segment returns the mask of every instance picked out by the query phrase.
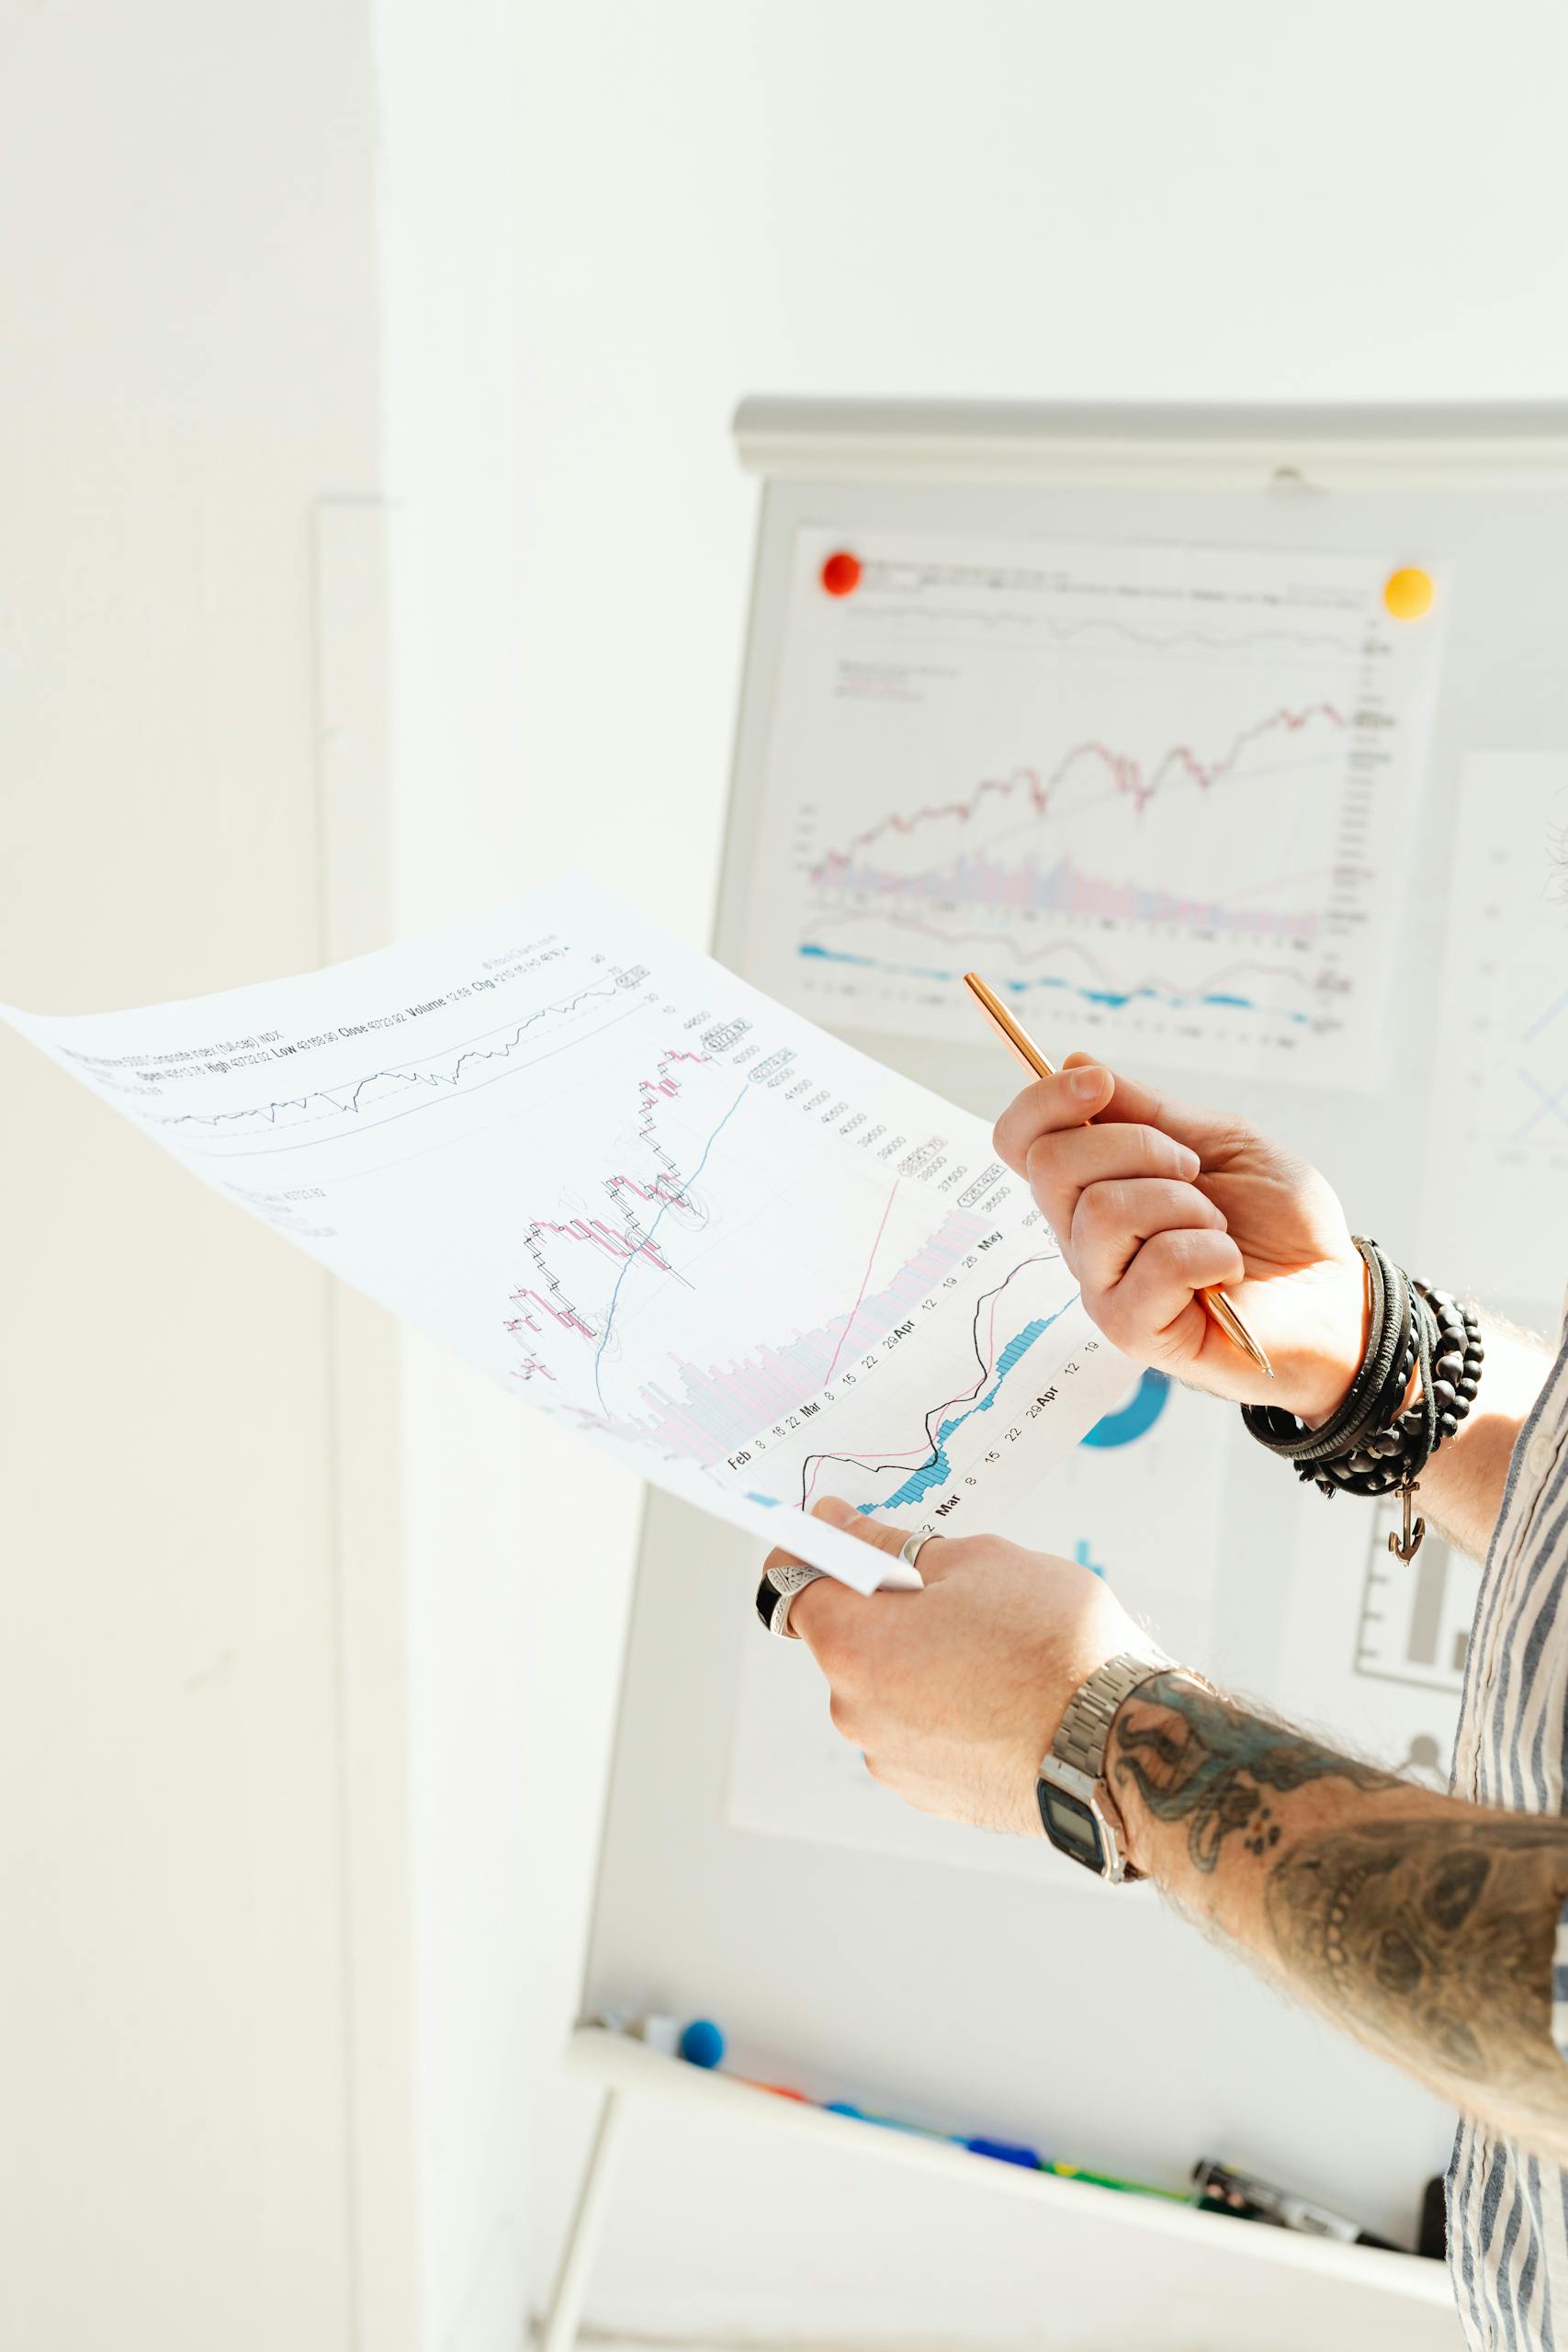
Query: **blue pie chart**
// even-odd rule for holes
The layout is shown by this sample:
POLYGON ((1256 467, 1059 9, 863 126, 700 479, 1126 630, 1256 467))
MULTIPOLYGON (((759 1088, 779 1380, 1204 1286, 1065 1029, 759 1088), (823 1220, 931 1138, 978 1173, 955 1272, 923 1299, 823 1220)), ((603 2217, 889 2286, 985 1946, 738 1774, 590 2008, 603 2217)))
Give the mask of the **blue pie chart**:
POLYGON ((1103 1417, 1080 1441, 1084 1446, 1105 1449, 1125 1446, 1145 1436, 1155 1425, 1168 1402, 1170 1385, 1168 1376, 1151 1367, 1144 1371, 1136 1389, 1126 1403, 1103 1417))

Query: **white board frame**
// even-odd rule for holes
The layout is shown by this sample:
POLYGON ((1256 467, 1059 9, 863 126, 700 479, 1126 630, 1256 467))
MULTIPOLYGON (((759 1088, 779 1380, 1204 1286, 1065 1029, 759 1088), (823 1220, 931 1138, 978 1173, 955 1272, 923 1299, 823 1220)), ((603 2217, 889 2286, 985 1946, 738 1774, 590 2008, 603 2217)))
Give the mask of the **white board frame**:
MULTIPOLYGON (((752 854, 757 779, 761 775, 784 605, 776 530, 800 521, 798 488, 922 489, 1071 486, 1263 492, 1310 500, 1318 492, 1568 492, 1568 406, 1506 404, 1457 408, 1100 408, 999 403, 760 400, 743 401, 734 423, 741 461, 763 484, 714 952, 744 969, 746 899, 752 854)), ((578 2033, 571 2064, 606 2085, 607 2103, 545 2340, 549 2352, 561 2352, 575 2338, 611 2152, 616 2103, 629 2097, 694 2097, 689 2072, 600 2033, 578 2033)), ((619 1797, 637 1762, 629 1734, 617 1742, 581 2007, 586 2017, 611 1995, 601 1941, 619 1797)), ((1216 2257, 1302 2267, 1303 2247, 1282 2233, 1237 2231, 1168 2207, 1159 2226, 1220 2228, 1216 2257)), ((638 1592, 696 1532, 685 1516, 655 1501, 645 1530, 638 1567, 638 1592)), ((1435 2265, 1385 2256, 1378 2283, 1424 2303, 1449 2298, 1435 2265)), ((871 2132, 867 2157, 914 2163, 966 2161, 951 2152, 871 2132)), ((647 1645, 635 1617, 623 1693, 623 1724, 647 1645)), ((835 2120, 766 2100, 783 2128, 835 2128, 835 2120)), ((710 2084, 700 2097, 726 2098, 734 2086, 710 2084)), ((1131 2226, 1151 2226, 1142 2214, 1123 2216, 1131 2226)))

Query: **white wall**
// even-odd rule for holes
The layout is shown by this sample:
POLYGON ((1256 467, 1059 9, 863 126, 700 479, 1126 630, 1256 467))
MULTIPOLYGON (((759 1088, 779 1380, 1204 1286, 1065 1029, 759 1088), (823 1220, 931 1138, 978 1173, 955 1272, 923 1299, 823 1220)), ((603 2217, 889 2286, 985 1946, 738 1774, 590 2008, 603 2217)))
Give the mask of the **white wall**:
MULTIPOLYGON (((532 20, 517 144, 524 181, 517 266, 526 322, 516 658, 525 697, 514 803, 462 821, 475 842, 468 880, 581 861, 696 938, 708 919, 745 600, 753 495, 726 445, 730 406, 747 390, 1104 398, 1454 398, 1568 394, 1568 158, 1558 129, 1568 74, 1568 21, 1552 0, 1506 0, 1487 10, 1405 0, 1329 0, 1291 11, 1236 0, 1140 0, 1098 11, 1051 0, 992 0, 962 8, 918 0, 718 0, 648 11, 583 0, 532 20)), ((531 1856, 541 1930, 531 2031, 536 2094, 536 2263, 542 2281, 562 2222, 590 2101, 559 2077, 553 2052, 572 2010, 626 1586, 626 1496, 600 1473, 553 1485, 533 1432, 518 1439, 537 1476, 529 1545, 558 1575, 527 1673, 525 1732, 536 1806, 531 1856)), ((683 2119, 633 2148, 594 2306, 607 2318, 679 2325, 684 2265, 702 2268, 705 2321, 744 2314, 783 2200, 819 2270, 889 2262, 944 2220, 900 2177, 848 2202, 757 2134, 732 2171, 704 2160, 683 2119)), ((769 2313, 780 2329, 821 2322, 807 2282, 769 2313)))
MULTIPOLYGON (((526 669, 528 547, 524 494, 525 289, 519 251, 520 13, 491 0, 380 0, 378 73, 383 120, 382 274, 386 327, 387 478, 391 522, 392 917, 404 935, 518 890, 536 870, 527 838, 533 786, 526 669)), ((431 1346, 407 1340, 401 1352, 411 1817, 414 1896, 422 2334, 432 2352, 515 2352, 529 2299, 527 2023, 539 1904, 525 1861, 530 1809, 548 1800, 526 1738, 527 1661, 544 1638, 532 1525, 533 1491, 548 1471, 530 1456, 522 1419, 507 1398, 431 1346)))
MULTIPOLYGON (((327 1283, 307 1262, 203 1191, 7 1033, 0 1034, 0 1248, 6 1253, 0 1367, 0 2342, 33 2352, 342 2352, 354 2329, 327 1283)), ((94 1009, 213 989, 314 962, 319 951, 311 524, 319 501, 373 484, 379 458, 369 20, 358 0, 280 0, 260 11, 167 0, 121 9, 63 0, 6 13, 0 121, 0 994, 40 1010, 94 1009)))

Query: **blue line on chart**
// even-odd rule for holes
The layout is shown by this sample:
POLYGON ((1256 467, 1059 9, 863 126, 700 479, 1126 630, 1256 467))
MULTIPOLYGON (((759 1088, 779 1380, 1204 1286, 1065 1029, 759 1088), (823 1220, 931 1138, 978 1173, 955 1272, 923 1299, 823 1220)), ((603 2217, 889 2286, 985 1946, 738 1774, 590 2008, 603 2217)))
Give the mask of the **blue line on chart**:
POLYGON ((931 1487, 948 1483, 953 1474, 944 1442, 977 1412, 988 1411, 996 1400, 1009 1374, 1042 1336, 1078 1300, 1077 1293, 1050 1317, 1033 1319, 1010 1340, 999 1354, 991 1385, 961 1414, 941 1424, 935 1437, 933 1459, 910 1476, 902 1486, 878 1502, 858 1506, 863 1516, 879 1510, 891 1510, 919 1501, 931 1487))
MULTIPOLYGON (((649 1228, 640 1249, 647 1249, 652 1243, 662 1219, 673 1202, 698 1182, 720 1134, 749 1092, 749 1081, 733 1102, 709 1136, 692 1176, 679 1183, 673 1195, 667 1196, 649 1228)), ((611 1332, 620 1289, 631 1266, 641 1253, 639 1249, 623 1262, 614 1285, 593 1364, 595 1394, 602 1413, 606 1410, 602 1388, 601 1360, 611 1332)))
POLYGON ((1523 1045, 1532 1043, 1568 1004, 1568 990, 1566 990, 1539 1016, 1533 1023, 1522 1032, 1520 1041, 1523 1045))
MULTIPOLYGON (((1179 1008, 1197 1006, 1252 1012, 1301 1025, 1310 1025, 1310 1015, 1295 1010, 1263 1005, 1243 996, 1217 991, 1186 996, 1142 985, 1124 990, 1087 988, 1055 976, 1041 975, 1028 979, 1002 978, 996 983, 1002 990, 1018 995, 1043 989, 1068 991, 1089 1002, 1121 1010, 1141 998, 1179 1008)), ((846 953, 803 941, 795 952, 802 957, 830 961, 874 969, 894 977, 956 985, 964 977, 959 972, 889 964, 873 957, 846 953)))
POLYGON ((1550 1092, 1529 1072, 1521 1069, 1516 1071, 1520 1083, 1538 1097, 1537 1106, 1516 1130, 1510 1139, 1513 1143, 1523 1143, 1529 1136, 1530 1130, 1548 1114, 1568 1125, 1568 1108, 1564 1105, 1568 1093, 1568 1080, 1550 1092))
MULTIPOLYGON (((466 1063, 508 1058, 529 1029, 552 1013, 568 1013, 592 997, 615 994, 618 983, 600 980, 571 997, 542 1007, 517 1025, 504 1045, 459 1052, 449 1075, 422 1072, 409 1064, 375 1070, 355 1082, 344 1101, 332 1089, 315 1088, 301 1095, 240 1110, 204 1114, 184 1114, 156 1123, 164 1127, 190 1123, 213 1127, 241 1119, 262 1118, 276 1125, 280 1112, 306 1108, 313 1102, 323 1102, 337 1113, 357 1113, 361 1091, 381 1080, 403 1080, 412 1085, 431 1088, 455 1086, 466 1063)), ((442 1058, 454 1049, 446 1046, 421 1058, 442 1058)))

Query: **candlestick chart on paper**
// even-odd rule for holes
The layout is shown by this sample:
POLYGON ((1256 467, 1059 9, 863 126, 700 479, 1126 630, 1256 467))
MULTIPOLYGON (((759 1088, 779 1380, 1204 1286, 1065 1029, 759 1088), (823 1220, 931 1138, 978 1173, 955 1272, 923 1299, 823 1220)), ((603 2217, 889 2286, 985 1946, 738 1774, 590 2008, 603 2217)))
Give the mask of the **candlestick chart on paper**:
POLYGON ((1119 1377, 1029 1196, 996 1162, 983 1125, 825 1035, 587 885, 566 885, 428 940, 306 978, 146 1012, 16 1023, 204 1178, 548 1414, 609 1445, 649 1475, 757 1529, 830 1491, 919 1527, 967 1525, 1072 1446, 1119 1377))
POLYGON ((961 541, 872 532, 847 543, 815 529, 798 534, 784 649, 770 735, 752 909, 757 976, 794 1003, 845 1027, 970 1039, 974 1016, 956 991, 964 969, 978 966, 1046 1035, 1184 1064, 1290 1069, 1343 1083, 1367 1077, 1393 961, 1401 842, 1424 747, 1440 621, 1395 622, 1382 605, 1392 559, 1271 550, 961 541))

